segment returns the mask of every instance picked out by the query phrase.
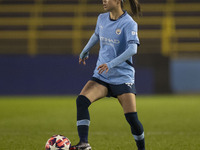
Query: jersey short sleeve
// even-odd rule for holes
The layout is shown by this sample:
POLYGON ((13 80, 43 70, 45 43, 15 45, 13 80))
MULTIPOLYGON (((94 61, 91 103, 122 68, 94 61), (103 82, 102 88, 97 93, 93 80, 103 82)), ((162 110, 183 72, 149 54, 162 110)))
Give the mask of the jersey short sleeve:
POLYGON ((99 35, 99 24, 100 20, 100 16, 99 14, 97 21, 95 29, 95 34, 98 35, 99 35))
POLYGON ((126 41, 128 44, 132 44, 133 43, 139 45, 140 44, 138 36, 138 26, 136 22, 132 21, 130 22, 129 22, 124 30, 125 32, 126 41))

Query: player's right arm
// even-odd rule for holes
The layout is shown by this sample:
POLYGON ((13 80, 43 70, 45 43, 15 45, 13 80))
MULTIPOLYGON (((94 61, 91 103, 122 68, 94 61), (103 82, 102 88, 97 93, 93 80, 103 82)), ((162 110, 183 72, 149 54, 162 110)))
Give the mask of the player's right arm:
POLYGON ((79 64, 81 64, 81 62, 85 65, 86 63, 85 62, 86 58, 87 60, 89 56, 89 52, 92 47, 99 41, 99 26, 100 16, 99 14, 97 21, 94 34, 93 34, 88 42, 81 53, 79 59, 79 64))
POLYGON ((99 41, 99 36, 98 35, 94 33, 91 37, 90 39, 82 51, 79 57, 79 64, 81 64, 81 61, 85 66, 86 63, 85 62, 86 58, 87 60, 89 56, 89 52, 92 47, 99 41))

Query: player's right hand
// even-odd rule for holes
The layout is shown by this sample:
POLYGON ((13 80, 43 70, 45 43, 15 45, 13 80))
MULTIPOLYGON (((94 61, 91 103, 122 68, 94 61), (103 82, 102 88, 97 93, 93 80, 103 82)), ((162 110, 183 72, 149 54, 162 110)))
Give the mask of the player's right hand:
POLYGON ((87 57, 86 57, 82 59, 80 57, 79 59, 79 63, 80 65, 82 61, 83 65, 86 65, 85 59, 86 60, 89 58, 87 57))

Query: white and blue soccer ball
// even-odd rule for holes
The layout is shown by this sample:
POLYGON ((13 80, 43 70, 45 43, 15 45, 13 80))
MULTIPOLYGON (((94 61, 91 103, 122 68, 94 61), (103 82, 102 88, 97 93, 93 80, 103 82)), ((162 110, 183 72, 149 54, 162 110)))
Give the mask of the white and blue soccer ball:
POLYGON ((48 140, 45 146, 45 149, 48 150, 69 150, 71 145, 71 144, 70 140, 66 137, 62 135, 55 135, 50 138, 48 140))

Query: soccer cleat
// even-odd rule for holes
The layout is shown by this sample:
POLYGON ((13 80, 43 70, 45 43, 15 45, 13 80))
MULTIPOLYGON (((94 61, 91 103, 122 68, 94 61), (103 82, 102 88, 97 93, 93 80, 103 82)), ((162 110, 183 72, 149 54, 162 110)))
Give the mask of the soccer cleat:
POLYGON ((87 143, 79 142, 78 144, 70 147, 70 150, 92 150, 92 149, 89 143, 87 143))

